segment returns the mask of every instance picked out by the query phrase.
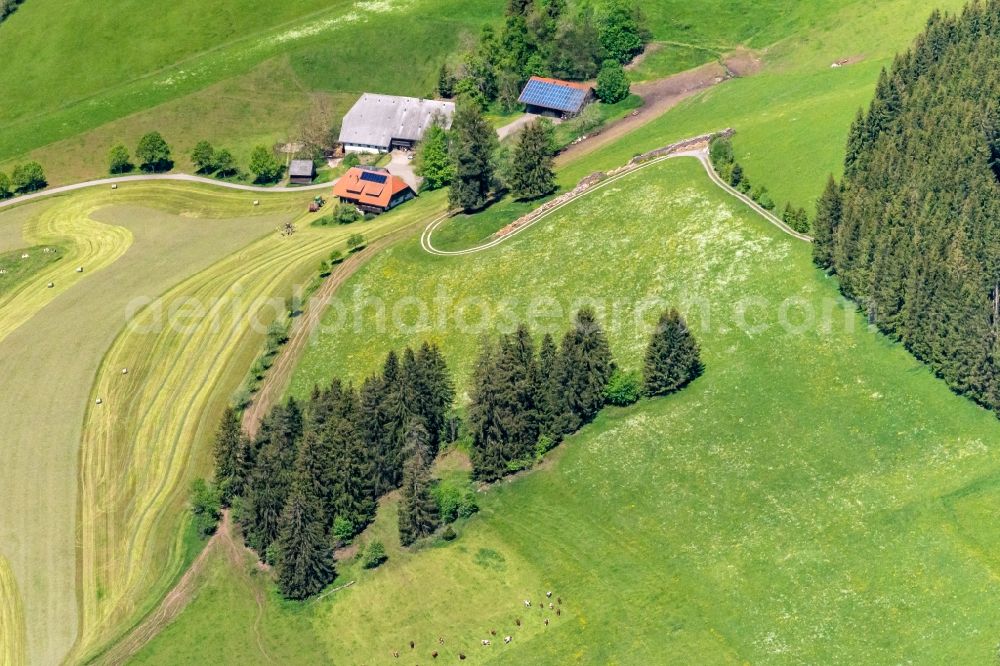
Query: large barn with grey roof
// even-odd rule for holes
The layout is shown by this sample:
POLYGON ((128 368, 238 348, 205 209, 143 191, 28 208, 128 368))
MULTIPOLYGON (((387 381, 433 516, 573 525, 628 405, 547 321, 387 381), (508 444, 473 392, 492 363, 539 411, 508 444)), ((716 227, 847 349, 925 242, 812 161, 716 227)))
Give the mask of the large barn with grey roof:
POLYGON ((366 93, 360 98, 343 118, 339 140, 346 152, 362 152, 371 153, 388 152, 397 148, 408 149, 421 140, 429 127, 437 121, 445 128, 450 127, 455 108, 452 102, 366 93))

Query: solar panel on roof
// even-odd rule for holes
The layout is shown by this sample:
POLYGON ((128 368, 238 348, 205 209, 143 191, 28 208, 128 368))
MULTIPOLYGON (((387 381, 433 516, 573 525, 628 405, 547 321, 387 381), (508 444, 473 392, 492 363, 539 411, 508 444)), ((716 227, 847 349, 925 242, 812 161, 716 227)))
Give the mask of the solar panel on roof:
POLYGON ((578 111, 585 98, 585 91, 575 87, 567 86, 536 80, 529 80, 519 98, 519 102, 537 106, 571 112, 578 111))
POLYGON ((376 183, 383 184, 387 181, 387 176, 383 174, 374 173, 366 171, 361 173, 360 178, 361 180, 376 183))

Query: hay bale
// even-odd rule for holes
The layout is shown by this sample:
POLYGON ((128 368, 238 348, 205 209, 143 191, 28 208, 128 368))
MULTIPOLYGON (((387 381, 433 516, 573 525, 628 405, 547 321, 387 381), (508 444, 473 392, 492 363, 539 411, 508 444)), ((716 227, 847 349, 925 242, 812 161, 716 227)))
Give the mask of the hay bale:
POLYGON ((101 405, 103 401, 102 400, 101 398, 97 398, 95 402, 96 402, 97 405, 101 405))
POLYGON ((53 282, 49 282, 47 285, 47 288, 52 288, 54 287, 54 283, 53 282))
POLYGON ((83 268, 82 266, 78 267, 76 269, 77 274, 78 273, 82 273, 84 269, 83 268))

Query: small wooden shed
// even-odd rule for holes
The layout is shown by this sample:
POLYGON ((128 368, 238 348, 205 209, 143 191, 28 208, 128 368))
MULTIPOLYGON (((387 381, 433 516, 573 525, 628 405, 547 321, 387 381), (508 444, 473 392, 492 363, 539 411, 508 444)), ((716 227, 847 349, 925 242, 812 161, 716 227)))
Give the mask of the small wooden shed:
POLYGON ((289 168, 289 183, 296 184, 307 185, 312 183, 316 174, 314 162, 310 160, 296 159, 291 161, 289 168))

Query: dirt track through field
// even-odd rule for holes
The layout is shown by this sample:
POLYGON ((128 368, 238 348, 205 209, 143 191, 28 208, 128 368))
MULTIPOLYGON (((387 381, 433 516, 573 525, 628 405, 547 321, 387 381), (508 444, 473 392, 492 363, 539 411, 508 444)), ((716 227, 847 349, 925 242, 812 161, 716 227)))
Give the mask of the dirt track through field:
POLYGON ((561 166, 614 142, 623 136, 656 119, 682 101, 731 77, 728 68, 717 62, 712 63, 656 81, 635 84, 632 88, 632 92, 640 96, 644 102, 634 115, 629 115, 607 126, 597 134, 579 143, 571 145, 556 157, 556 166, 561 166))
MULTIPOLYGON (((164 598, 154 612, 148 616, 110 650, 99 658, 95 663, 105 666, 117 666, 124 664, 175 618, 189 603, 200 580, 210 557, 217 551, 221 550, 234 565, 234 570, 242 570, 244 562, 241 546, 233 539, 230 515, 228 509, 223 515, 216 532, 209 540, 205 547, 178 582, 164 598)), ((258 605, 262 604, 262 600, 258 599, 258 605)))
POLYGON ((296 319, 288 340, 279 352, 272 366, 266 374, 250 406, 244 411, 242 423, 244 429, 251 437, 255 435, 264 416, 281 397, 299 360, 313 336, 325 310, 325 306, 341 286, 378 252, 399 240, 415 232, 415 223, 378 239, 361 250, 352 254, 332 271, 306 305, 304 313, 296 319))
MULTIPOLYGON (((289 338, 263 381, 252 405, 243 413, 243 428, 252 436, 256 434, 261 419, 281 396, 325 309, 324 305, 351 276, 381 250, 415 232, 415 223, 382 237, 349 257, 334 270, 311 300, 303 316, 297 322, 289 338)), ((178 616, 191 600, 210 557, 219 549, 223 552, 234 571, 245 572, 246 550, 234 537, 230 515, 227 509, 215 533, 189 568, 152 613, 95 662, 104 666, 118 666, 126 663, 178 616)), ((253 591, 258 608, 258 615, 254 622, 253 631, 258 648, 268 664, 273 662, 264 645, 260 629, 264 608, 263 591, 248 578, 247 585, 253 591)))

